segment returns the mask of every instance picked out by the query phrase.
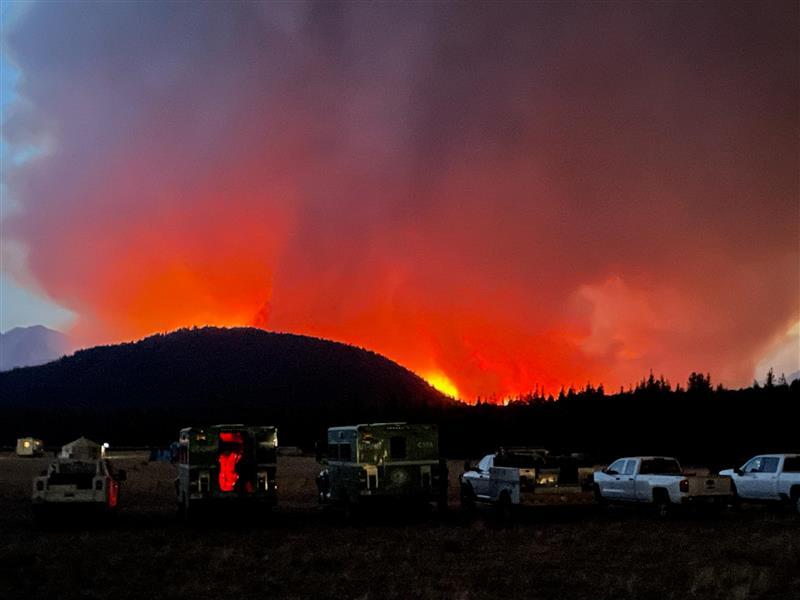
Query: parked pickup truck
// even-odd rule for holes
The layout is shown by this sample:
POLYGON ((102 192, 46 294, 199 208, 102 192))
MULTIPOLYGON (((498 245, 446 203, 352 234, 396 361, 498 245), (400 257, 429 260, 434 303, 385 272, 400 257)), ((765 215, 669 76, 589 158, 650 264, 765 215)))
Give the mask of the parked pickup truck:
POLYGON ((578 468, 578 461, 571 457, 551 457, 546 450, 529 448, 513 448, 484 456, 475 467, 466 466, 465 471, 460 477, 460 497, 462 508, 471 509, 477 503, 495 504, 501 509, 507 509, 514 505, 578 503, 591 501, 591 468, 578 468))
POLYGON ((733 493, 739 498, 758 501, 779 501, 790 502, 796 512, 800 513, 800 454, 769 454, 756 456, 752 458, 739 468, 722 470, 719 475, 730 477, 732 481, 733 493))
POLYGON ((607 502, 625 502, 651 504, 656 507, 660 516, 665 516, 674 506, 695 504, 725 506, 732 498, 731 478, 713 475, 708 476, 686 475, 676 459, 669 457, 628 457, 616 460, 606 468, 594 474, 594 499, 601 504, 607 502))
POLYGON ((82 460, 60 458, 51 463, 43 475, 35 478, 33 484, 32 500, 35 514, 43 516, 56 507, 82 507, 105 511, 114 510, 117 506, 121 481, 125 481, 127 475, 123 469, 114 473, 107 459, 82 460))

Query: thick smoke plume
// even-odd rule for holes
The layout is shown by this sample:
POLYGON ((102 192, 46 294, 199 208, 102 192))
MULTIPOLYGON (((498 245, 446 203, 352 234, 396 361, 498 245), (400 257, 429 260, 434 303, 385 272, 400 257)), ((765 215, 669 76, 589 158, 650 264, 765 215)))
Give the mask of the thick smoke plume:
POLYGON ((451 380, 465 398, 587 382, 626 385, 652 369, 678 381, 699 369, 732 386, 751 382, 754 366, 800 316, 798 169, 798 4, 480 4, 116 3, 43 3, 32 7, 6 37, 6 50, 21 72, 18 102, 7 115, 3 135, 8 144, 44 148, 43 155, 5 171, 7 189, 22 208, 4 221, 4 243, 21 245, 28 254, 16 275, 32 277, 47 294, 79 315, 75 333, 85 343, 116 341, 192 324, 246 324, 327 337, 372 348, 437 381, 451 380))

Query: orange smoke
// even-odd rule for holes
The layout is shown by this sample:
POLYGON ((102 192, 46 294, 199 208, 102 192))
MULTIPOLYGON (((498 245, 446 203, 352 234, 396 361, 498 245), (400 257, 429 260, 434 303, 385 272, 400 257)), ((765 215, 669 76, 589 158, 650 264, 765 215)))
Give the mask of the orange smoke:
POLYGON ((99 11, 87 3, 33 4, 6 40, 9 54, 21 72, 17 102, 3 124, 4 144, 45 148, 43 155, 7 169, 3 182, 21 209, 4 218, 4 242, 25 249, 21 262, 5 266, 78 315, 74 333, 83 344, 120 341, 191 325, 247 325, 325 337, 374 349, 419 373, 444 392, 470 401, 593 382, 611 389, 634 382, 650 370, 679 382, 695 369, 731 386, 751 383, 754 367, 800 317, 798 219, 797 7, 756 4, 728 12, 701 3, 629 6, 533 4, 484 6, 432 4, 396 5, 278 3, 110 5, 99 11))

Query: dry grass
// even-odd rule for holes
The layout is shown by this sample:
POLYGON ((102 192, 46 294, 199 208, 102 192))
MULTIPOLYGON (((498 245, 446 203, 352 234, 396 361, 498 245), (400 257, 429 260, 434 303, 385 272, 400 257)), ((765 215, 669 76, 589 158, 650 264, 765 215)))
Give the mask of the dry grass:
MULTIPOLYGON (((254 527, 245 522, 184 526, 173 520, 173 467, 168 464, 147 464, 140 455, 119 460, 130 476, 119 517, 94 528, 78 523, 57 530, 41 528, 31 519, 28 500, 31 479, 46 461, 2 456, 0 460, 0 598, 137 598, 366 598, 539 598, 566 599, 719 598, 800 598, 800 519, 779 511, 755 508, 714 518, 682 517, 661 523, 644 512, 618 509, 599 514, 587 508, 530 511, 511 527, 497 528, 486 515, 466 522, 455 510, 456 486, 451 486, 453 510, 447 517, 394 515, 346 525, 337 514, 318 510, 313 480, 317 466, 308 458, 281 458, 279 466, 280 506, 265 524, 254 527)), ((455 480, 460 463, 452 462, 451 475, 455 480)))

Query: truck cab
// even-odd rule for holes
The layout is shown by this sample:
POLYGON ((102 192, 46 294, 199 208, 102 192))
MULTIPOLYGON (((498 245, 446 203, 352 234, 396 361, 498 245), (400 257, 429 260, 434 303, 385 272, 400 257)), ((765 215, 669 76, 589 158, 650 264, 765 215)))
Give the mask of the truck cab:
POLYGON ((791 502, 794 510, 800 514, 800 454, 765 454, 753 457, 740 467, 735 469, 728 469, 721 471, 720 475, 731 478, 734 492, 738 498, 756 501, 776 501, 791 502))
POLYGON ((241 424, 219 424, 221 425, 186 427, 180 431, 177 450, 178 477, 175 481, 178 511, 181 516, 187 517, 199 506, 256 504, 267 508, 275 505, 277 500, 277 428, 273 426, 248 426, 241 424))
POLYGON ((446 507, 447 481, 446 464, 439 454, 438 429, 436 425, 398 423, 373 423, 329 428, 327 432, 327 453, 319 459, 325 466, 317 478, 320 502, 349 507, 379 500, 392 500, 405 503, 436 503, 441 508, 446 507))

